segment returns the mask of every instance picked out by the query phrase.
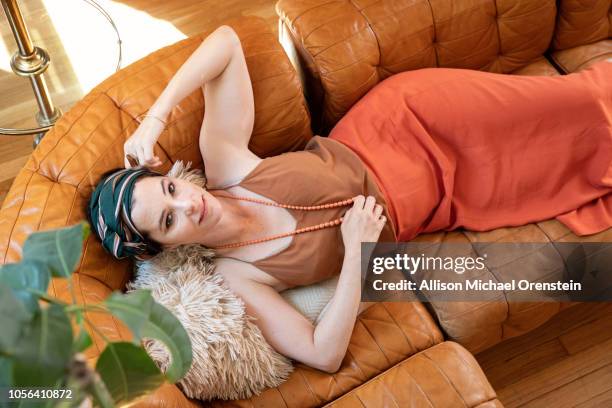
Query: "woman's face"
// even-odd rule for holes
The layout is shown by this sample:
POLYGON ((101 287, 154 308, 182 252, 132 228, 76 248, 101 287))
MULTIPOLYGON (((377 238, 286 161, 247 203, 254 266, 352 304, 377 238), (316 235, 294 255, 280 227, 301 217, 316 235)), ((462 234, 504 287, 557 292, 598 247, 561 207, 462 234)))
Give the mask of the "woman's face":
POLYGON ((137 230, 143 233, 147 233, 149 237, 166 246, 171 246, 194 243, 202 243, 206 241, 207 231, 211 231, 221 218, 222 208, 218 200, 204 189, 190 182, 171 177, 160 176, 158 177, 142 177, 135 183, 132 199, 133 199, 131 216, 137 230))

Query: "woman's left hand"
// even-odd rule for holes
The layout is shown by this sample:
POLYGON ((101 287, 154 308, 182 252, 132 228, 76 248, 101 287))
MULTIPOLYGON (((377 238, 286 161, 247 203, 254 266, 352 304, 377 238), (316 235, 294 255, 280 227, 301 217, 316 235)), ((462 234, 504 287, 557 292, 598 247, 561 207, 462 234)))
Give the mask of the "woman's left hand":
POLYGON ((124 144, 124 164, 127 169, 139 164, 149 167, 156 167, 162 164, 158 156, 154 156, 154 152, 153 148, 164 129, 164 125, 161 121, 151 117, 145 117, 137 129, 127 140, 124 144), (129 157, 131 157, 139 162, 136 164, 131 163, 129 157))

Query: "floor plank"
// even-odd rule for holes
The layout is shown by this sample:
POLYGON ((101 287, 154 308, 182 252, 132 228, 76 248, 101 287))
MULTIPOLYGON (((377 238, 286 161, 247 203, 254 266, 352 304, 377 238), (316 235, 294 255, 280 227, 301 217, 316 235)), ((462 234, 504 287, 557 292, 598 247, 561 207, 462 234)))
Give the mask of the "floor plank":
POLYGON ((559 336, 559 340, 569 354, 575 354, 590 347, 607 340, 612 336, 612 304, 610 304, 609 311, 600 318, 595 320, 589 321, 573 330, 570 331, 559 336))
POLYGON ((588 406, 590 400, 597 401, 607 398, 606 393, 612 385, 610 366, 612 362, 612 330, 608 330, 612 319, 612 303, 583 303, 564 310, 543 325, 521 336, 509 339, 475 356, 501 401, 505 407, 533 407, 566 406, 571 407, 581 404, 588 406))
POLYGON ((514 358, 533 347, 537 347, 554 339, 565 333, 569 332, 575 328, 596 320, 602 316, 606 315, 612 315, 612 304, 605 302, 584 304, 571 307, 562 311, 553 318, 540 327, 530 332, 528 336, 524 335, 509 339, 499 344, 493 349, 485 350, 477 355, 478 361, 484 369, 498 365, 504 361, 514 358), (500 356, 504 359, 500 361, 500 356))
POLYGON ((589 400, 575 406, 575 408, 595 408, 608 407, 612 407, 612 389, 610 389, 601 393, 589 400))
POLYGON ((591 372, 549 392, 520 406, 526 408, 554 407, 557 408, 572 408, 579 404, 583 404, 593 400, 596 397, 601 394, 601 390, 608 390, 612 389, 612 365, 608 365, 591 372))

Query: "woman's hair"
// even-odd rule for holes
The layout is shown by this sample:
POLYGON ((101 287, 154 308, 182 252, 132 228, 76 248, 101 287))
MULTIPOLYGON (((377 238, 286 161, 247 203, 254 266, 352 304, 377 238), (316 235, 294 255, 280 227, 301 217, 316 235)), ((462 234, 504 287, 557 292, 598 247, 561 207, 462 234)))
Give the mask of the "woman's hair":
POLYGON ((158 254, 163 248, 161 244, 150 237, 148 233, 137 231, 131 220, 131 201, 133 186, 138 179, 148 177, 161 177, 163 174, 144 168, 125 169, 121 168, 116 168, 104 173, 89 199, 86 205, 85 212, 88 221, 97 238, 101 243, 105 250, 119 260, 127 257, 141 259, 158 254))
MULTIPOLYGON (((132 169, 116 168, 106 172, 102 175, 100 181, 86 204, 85 213, 89 223, 105 250, 118 259, 129 257, 141 260, 147 257, 159 254, 163 249, 162 244, 151 238, 148 233, 136 231, 131 221, 131 214, 126 214, 122 217, 114 217, 115 213, 107 208, 106 215, 112 220, 104 220, 94 222, 94 211, 99 218, 104 211, 100 213, 100 204, 107 206, 116 207, 119 203, 116 195, 109 191, 108 186, 115 186, 107 183, 105 194, 101 196, 100 191, 107 182, 120 183, 124 180, 117 178, 134 176, 133 184, 142 177, 163 177, 164 174, 141 167, 132 169), (113 233, 118 232, 122 242, 118 243, 109 238, 107 233, 110 227, 113 233), (123 251, 116 250, 119 244, 127 246, 127 250, 123 251), (101 199, 110 202, 108 203, 100 203, 101 199), (121 222, 122 218, 127 218, 127 222, 121 222), (136 244, 129 241, 138 241, 136 244), (113 231, 118 228, 120 231, 113 231), (112 221, 110 226, 108 221, 112 221)), ((196 169, 190 169, 191 162, 185 164, 179 160, 174 163, 167 176, 178 178, 205 188, 207 187, 207 178, 203 171, 196 169)), ((126 207, 131 208, 131 203, 127 203, 126 207)))

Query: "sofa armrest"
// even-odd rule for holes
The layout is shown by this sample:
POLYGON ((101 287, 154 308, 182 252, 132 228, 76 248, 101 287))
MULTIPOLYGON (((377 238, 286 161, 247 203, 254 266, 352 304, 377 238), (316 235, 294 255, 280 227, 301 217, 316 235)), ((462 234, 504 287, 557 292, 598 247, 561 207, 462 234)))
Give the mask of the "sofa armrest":
POLYGON ((220 408, 231 407, 244 407, 289 408, 321 406, 339 397, 385 371, 408 357, 443 341, 442 334, 423 305, 418 302, 385 302, 374 304, 358 315, 346 355, 339 370, 335 373, 331 374, 317 370, 300 363, 295 363, 295 369, 286 382, 275 388, 266 389, 260 394, 247 400, 224 401, 218 400, 211 402, 211 406, 220 408))
POLYGON ((456 342, 445 341, 406 359, 388 370, 329 404, 329 408, 348 408, 357 406, 365 408, 376 408, 381 406, 412 407, 430 406, 435 407, 464 407, 468 408, 503 407, 494 390, 473 355, 456 342))

